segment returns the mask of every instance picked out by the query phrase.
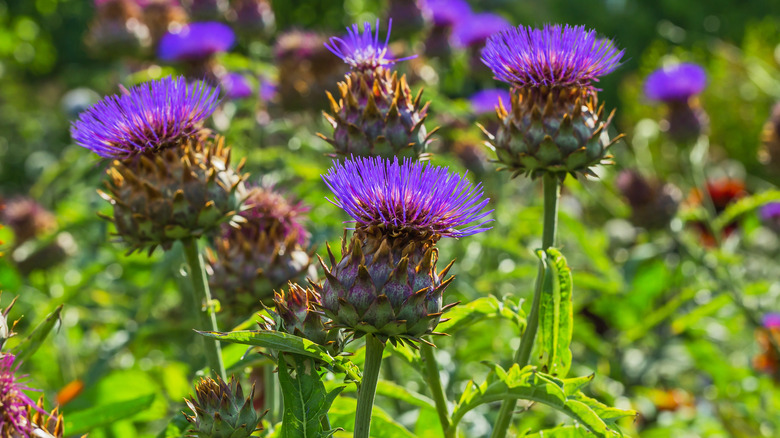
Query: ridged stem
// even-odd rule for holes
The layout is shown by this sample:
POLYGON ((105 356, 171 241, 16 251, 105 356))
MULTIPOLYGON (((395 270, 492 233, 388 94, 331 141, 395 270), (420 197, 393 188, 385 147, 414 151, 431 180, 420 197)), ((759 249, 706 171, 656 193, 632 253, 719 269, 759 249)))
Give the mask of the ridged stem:
MULTIPOLYGON (((210 311, 211 296, 205 272, 203 259, 198 249, 197 241, 193 238, 188 238, 182 241, 186 259, 189 266, 190 276, 193 286, 192 291, 201 330, 218 331, 216 317, 214 313, 210 311)), ((208 364, 213 374, 220 377, 227 382, 227 376, 222 357, 219 341, 202 337, 204 344, 208 364)))
MULTIPOLYGON (((531 310, 527 319, 526 328, 521 339, 521 343, 513 359, 521 368, 528 365, 533 347, 539 323, 539 314, 544 278, 544 265, 540 262, 535 287, 531 310)), ((546 173, 543 178, 544 196, 544 214, 542 248, 544 250, 554 246, 557 233, 558 204, 561 186, 558 177, 550 173, 546 173)), ((492 433, 491 438, 504 438, 508 431, 517 401, 513 399, 503 401, 492 433)))
POLYGON ((431 391, 435 404, 436 409, 442 428, 448 438, 457 436, 457 427, 453 427, 451 432, 450 428, 451 423, 450 419, 447 399, 442 384, 438 366, 433 349, 430 345, 424 343, 420 345, 420 353, 424 363, 424 367, 425 379, 431 391))
POLYGON ((356 412, 354 432, 354 438, 369 438, 371 418, 381 364, 384 347, 384 343, 374 336, 369 334, 366 337, 365 361, 362 378, 358 392, 357 407, 356 412))
POLYGON ((280 410, 280 397, 277 377, 274 372, 275 364, 271 363, 263 366, 264 393, 265 397, 265 408, 268 409, 268 420, 272 425, 281 419, 280 410))

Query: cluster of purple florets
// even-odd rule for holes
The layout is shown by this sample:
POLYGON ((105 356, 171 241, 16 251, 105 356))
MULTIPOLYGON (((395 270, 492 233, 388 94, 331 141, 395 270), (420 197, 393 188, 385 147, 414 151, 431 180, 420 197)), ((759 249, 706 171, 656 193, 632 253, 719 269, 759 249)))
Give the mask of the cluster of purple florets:
POLYGON ((124 159, 143 152, 160 149, 197 133, 203 121, 214 112, 219 102, 219 88, 214 88, 202 82, 189 83, 183 78, 167 78, 138 85, 120 95, 108 96, 82 113, 71 129, 72 138, 80 145, 89 149, 104 158, 124 159))
POLYGON ((357 23, 347 28, 347 35, 343 37, 331 37, 325 45, 331 52, 340 58, 354 70, 371 70, 415 57, 415 56, 397 59, 391 58, 388 47, 392 24, 392 20, 389 21, 387 33, 384 41, 380 40, 379 31, 379 19, 372 31, 371 23, 365 22, 362 33, 357 23))
POLYGON ((482 60, 493 72, 496 79, 509 83, 517 87, 580 87, 589 86, 601 76, 609 73, 618 67, 624 52, 618 49, 611 40, 598 37, 594 31, 588 30, 581 26, 569 26, 553 25, 538 29, 521 26, 500 31, 489 38, 483 52, 482 60))
POLYGON ((448 169, 406 159, 400 162, 397 158, 392 161, 379 158, 354 158, 335 164, 323 178, 335 196, 333 203, 344 210, 354 219, 356 229, 379 227, 391 235, 411 231, 418 234, 437 235, 444 237, 464 237, 487 230, 485 217, 493 211, 483 211, 489 200, 483 197, 481 184, 474 185, 464 177, 448 171, 448 169))
POLYGON ((23 392, 31 389, 20 383, 20 378, 17 374, 18 366, 15 362, 15 355, 8 353, 0 353, 0 432, 5 436, 31 436, 32 432, 29 416, 30 409, 41 410, 34 401, 23 392))

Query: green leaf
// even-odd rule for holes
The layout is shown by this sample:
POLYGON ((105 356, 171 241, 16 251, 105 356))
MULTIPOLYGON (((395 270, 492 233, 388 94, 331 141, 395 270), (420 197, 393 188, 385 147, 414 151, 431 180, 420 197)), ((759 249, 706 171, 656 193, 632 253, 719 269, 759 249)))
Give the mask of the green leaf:
POLYGON ((63 305, 60 305, 40 323, 34 329, 21 343, 14 348, 14 353, 18 362, 23 362, 34 354, 39 348, 48 335, 53 329, 60 318, 63 305))
POLYGON ((762 206, 770 202, 780 201, 780 190, 768 190, 757 194, 743 198, 731 204, 717 217, 713 223, 714 232, 719 232, 729 224, 745 214, 757 209, 762 206))
MULTIPOLYGON (((160 432, 157 436, 157 438, 182 438, 186 437, 191 425, 186 419, 184 415, 180 412, 176 412, 178 413, 170 420, 165 429, 160 432)), ((180 411, 183 409, 177 409, 180 411)))
POLYGON ((78 435, 86 433, 98 427, 108 425, 127 418, 148 408, 154 400, 155 394, 148 394, 134 399, 97 406, 92 407, 78 412, 67 414, 65 420, 65 427, 69 435, 78 435))
POLYGON ((621 437, 622 433, 615 427, 616 419, 636 415, 635 411, 630 411, 611 408, 581 393, 580 389, 591 380, 592 376, 569 379, 562 379, 536 371, 536 367, 530 366, 521 369, 516 363, 507 371, 496 365, 483 383, 478 385, 471 380, 455 408, 452 416, 453 428, 457 425, 464 414, 482 404, 503 400, 522 399, 545 404, 575 419, 597 437, 602 438, 621 437))
POLYGON ((334 363, 334 359, 319 345, 306 339, 293 335, 276 331, 267 330, 247 331, 221 332, 204 332, 195 330, 196 332, 204 336, 227 342, 265 347, 280 352, 291 353, 318 359, 328 364, 334 363))
POLYGON ((572 426, 564 426, 550 429, 546 429, 532 434, 523 435, 523 438, 587 438, 592 436, 587 429, 578 425, 574 425, 572 426))
POLYGON ((323 430, 321 420, 323 416, 327 414, 331 405, 343 388, 342 386, 327 392, 315 362, 311 357, 290 354, 280 356, 278 376, 283 395, 284 407, 284 415, 279 437, 284 438, 323 438, 331 436, 336 430, 323 430), (294 377, 288 369, 288 364, 293 368, 294 377))
POLYGON ((520 314, 510 303, 505 303, 493 296, 479 298, 464 305, 456 306, 446 314, 447 320, 440 323, 437 327, 437 331, 452 334, 469 327, 481 321, 490 319, 503 318, 515 322, 518 326, 525 327, 525 315, 520 314))
POLYGON ((572 279, 571 272, 564 257, 557 249, 549 248, 546 252, 546 270, 544 280, 544 288, 540 305, 540 322, 539 341, 543 352, 545 368, 551 375, 565 377, 568 373, 572 359, 570 347, 573 325, 572 292, 572 279))

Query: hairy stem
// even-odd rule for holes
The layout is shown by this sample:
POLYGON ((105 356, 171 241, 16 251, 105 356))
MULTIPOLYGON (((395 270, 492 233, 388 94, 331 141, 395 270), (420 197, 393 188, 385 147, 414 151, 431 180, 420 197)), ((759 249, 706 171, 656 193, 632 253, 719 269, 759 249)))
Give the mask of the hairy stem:
MULTIPOLYGON (((520 345, 513 360, 522 367, 528 365, 533 347, 539 323, 539 313, 544 280, 544 263, 540 261, 538 273, 536 280, 532 306, 527 321, 527 325, 522 337, 520 345)), ((555 244, 557 229, 558 205, 560 193, 560 181, 557 176, 548 173, 543 176, 544 196, 544 214, 542 248, 546 250, 555 244)), ((502 404, 491 438, 504 438, 508 431, 517 401, 513 400, 504 400, 502 404)))
POLYGON ((385 344, 373 335, 366 335, 366 342, 365 361, 362 379, 358 390, 358 394, 354 433, 354 438, 369 438, 371 418, 381 364, 385 344))
MULTIPOLYGON (((197 241, 193 238, 188 238, 182 241, 187 262, 189 266, 190 276, 193 286, 192 291, 194 298, 197 313, 199 317, 200 330, 218 331, 215 313, 210 311, 211 296, 205 272, 203 259, 198 250, 197 241)), ((215 339, 211 339, 203 338, 208 364, 213 374, 227 380, 226 372, 222 358, 220 343, 215 339)))

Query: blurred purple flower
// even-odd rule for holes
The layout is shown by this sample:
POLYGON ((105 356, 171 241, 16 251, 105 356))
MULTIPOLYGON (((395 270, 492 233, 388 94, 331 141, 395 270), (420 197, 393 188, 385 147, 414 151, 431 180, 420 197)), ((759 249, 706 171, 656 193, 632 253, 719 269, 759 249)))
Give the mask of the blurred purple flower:
POLYGON ((780 202, 773 202, 766 204, 761 208, 760 213, 761 218, 765 221, 772 221, 780 219, 780 202))
POLYGON ((766 313, 763 318, 763 327, 770 329, 780 329, 780 313, 766 313))
POLYGON ((400 164, 397 157, 392 161, 377 157, 360 158, 354 157, 341 164, 334 161, 334 166, 322 177, 335 196, 333 203, 347 212, 353 219, 359 229, 378 227, 391 234, 432 234, 444 237, 461 237, 475 234, 489 229, 482 226, 491 221, 483 219, 493 211, 482 211, 490 199, 484 198, 481 184, 474 185, 461 175, 448 172, 448 168, 438 167, 405 158, 400 164))
POLYGON ((189 24, 181 28, 181 30, 175 33, 169 31, 161 39, 158 48, 158 55, 160 59, 170 62, 199 60, 230 49, 235 42, 235 34, 229 26, 218 22, 200 22, 189 24))
POLYGON ((424 4, 426 8, 430 11, 435 26, 454 26, 464 20, 468 19, 472 14, 470 6, 465 0, 426 0, 424 4))
POLYGON ((262 101, 271 101, 277 96, 278 92, 278 84, 274 81, 267 78, 261 77, 259 84, 259 96, 262 101))
POLYGON ((388 47, 392 20, 389 19, 387 35, 383 44, 379 39, 379 20, 377 20, 373 35, 370 23, 364 22, 362 35, 357 24, 347 27, 347 37, 331 37, 324 46, 352 68, 358 70, 372 70, 384 66, 393 64, 397 62, 414 58, 415 56, 397 59, 393 59, 389 57, 388 47))
POLYGON ((20 436, 27 437, 33 435, 33 426, 29 418, 29 408, 44 413, 23 391, 31 389, 22 384, 16 373, 18 369, 18 364, 14 366, 15 356, 9 353, 0 353, 0 435, 5 436, 20 436))
POLYGON ((508 90, 502 89, 486 89, 474 93, 470 98, 471 107, 473 112, 478 115, 488 113, 495 112, 495 109, 500 100, 507 109, 510 105, 510 94, 508 90))
POLYGON ((78 120, 71 125, 71 136, 76 143, 105 158, 123 159, 142 152, 159 150, 199 131, 202 122, 214 112, 218 104, 219 88, 213 88, 200 81, 189 85, 183 77, 174 78, 168 77, 160 80, 147 82, 131 88, 120 95, 107 96, 80 115, 78 120))
POLYGON ((687 101, 689 98, 702 92, 706 86, 707 79, 705 71, 701 66, 690 63, 682 63, 656 70, 647 77, 644 87, 644 93, 648 99, 666 102, 681 101, 687 101))
POLYGON ((491 13, 480 13, 467 16, 454 27, 452 37, 454 44, 460 47, 482 46, 490 36, 501 30, 511 27, 511 24, 503 17, 499 15, 491 13))
POLYGON ((253 87, 249 80, 243 75, 239 73, 229 73, 220 78, 221 86, 225 91, 227 99, 239 99, 251 97, 253 94, 253 87))
POLYGON ((548 25, 541 29, 520 26, 502 31, 490 37, 482 53, 482 60, 493 72, 496 79, 506 82, 518 87, 561 86, 589 86, 600 77, 613 71, 619 64, 624 52, 617 49, 611 40, 598 38, 594 30, 587 30, 582 26, 548 25))

